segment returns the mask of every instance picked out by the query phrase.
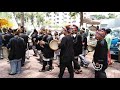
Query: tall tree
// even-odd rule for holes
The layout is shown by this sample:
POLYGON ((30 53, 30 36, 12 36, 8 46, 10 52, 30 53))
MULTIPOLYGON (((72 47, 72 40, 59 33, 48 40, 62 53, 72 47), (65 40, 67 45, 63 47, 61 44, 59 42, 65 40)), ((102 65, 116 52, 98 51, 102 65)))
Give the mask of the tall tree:
POLYGON ((10 12, 0 12, 0 18, 2 18, 11 19, 12 17, 12 13, 10 12))
POLYGON ((100 15, 102 14, 98 15, 91 15, 92 19, 97 19, 98 20, 102 19, 106 19, 108 18, 104 15, 100 15))
POLYGON ((72 17, 76 17, 78 14, 80 17, 80 28, 83 24, 83 12, 71 12, 68 14, 72 17))
POLYGON ((18 25, 19 25, 19 21, 21 18, 21 13, 19 12, 13 12, 13 14, 18 25))
POLYGON ((38 27, 41 23, 42 26, 45 20, 44 17, 44 14, 42 13, 37 12, 36 14, 37 22, 38 27))
POLYGON ((80 26, 84 25, 83 24, 83 12, 80 12, 80 26))
POLYGON ((24 12, 21 12, 21 25, 24 26, 24 12))
POLYGON ((109 13, 108 16, 108 18, 116 18, 118 16, 112 13, 109 13))

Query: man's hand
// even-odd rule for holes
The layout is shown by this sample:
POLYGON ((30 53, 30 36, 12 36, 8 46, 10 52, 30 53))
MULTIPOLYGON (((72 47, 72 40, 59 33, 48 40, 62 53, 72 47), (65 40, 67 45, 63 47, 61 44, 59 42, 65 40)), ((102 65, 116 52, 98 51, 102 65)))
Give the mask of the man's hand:
POLYGON ((62 43, 60 42, 62 41, 58 41, 58 44, 62 43))
POLYGON ((97 68, 99 65, 99 63, 96 63, 97 68))
POLYGON ((84 45, 86 43, 83 42, 82 44, 84 45))
POLYGON ((45 42, 44 41, 40 41, 40 45, 45 45, 45 42))

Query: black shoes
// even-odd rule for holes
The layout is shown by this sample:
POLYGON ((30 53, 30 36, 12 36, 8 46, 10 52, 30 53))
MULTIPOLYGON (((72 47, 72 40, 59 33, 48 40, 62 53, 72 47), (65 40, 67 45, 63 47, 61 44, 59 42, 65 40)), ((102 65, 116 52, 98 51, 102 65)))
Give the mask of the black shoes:
POLYGON ((36 54, 32 55, 37 57, 37 55, 36 54))

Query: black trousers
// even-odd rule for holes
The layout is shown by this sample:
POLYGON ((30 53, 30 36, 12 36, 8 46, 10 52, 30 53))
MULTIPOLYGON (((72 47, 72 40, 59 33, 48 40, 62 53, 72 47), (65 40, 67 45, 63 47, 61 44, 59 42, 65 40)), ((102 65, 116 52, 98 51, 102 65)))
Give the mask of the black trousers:
POLYGON ((74 58, 73 64, 74 62, 74 68, 75 70, 79 70, 81 68, 79 63, 78 62, 78 58, 74 58))
POLYGON ((68 62, 60 63, 60 69, 59 78, 62 78, 66 67, 68 68, 68 71, 70 75, 70 78, 74 78, 74 73, 72 64, 72 60, 71 62, 68 62))
POLYGON ((52 70, 52 60, 48 61, 44 61, 43 59, 43 65, 42 70, 45 70, 46 65, 49 64, 49 70, 52 70))
POLYGON ((24 53, 24 57, 23 55, 21 62, 21 65, 24 66, 25 62, 26 50, 24 53))
POLYGON ((108 66, 104 66, 102 70, 98 71, 95 70, 95 78, 107 78, 107 76, 105 70, 107 67, 108 66))

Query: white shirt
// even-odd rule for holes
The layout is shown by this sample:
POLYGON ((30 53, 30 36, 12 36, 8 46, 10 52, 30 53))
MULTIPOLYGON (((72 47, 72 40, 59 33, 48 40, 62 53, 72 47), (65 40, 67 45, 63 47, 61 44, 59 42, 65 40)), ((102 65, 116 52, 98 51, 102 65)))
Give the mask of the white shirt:
POLYGON ((62 38, 66 35, 62 34, 61 34, 59 39, 61 42, 62 38))

